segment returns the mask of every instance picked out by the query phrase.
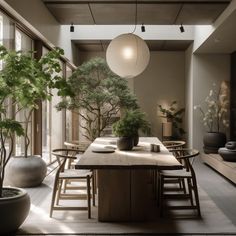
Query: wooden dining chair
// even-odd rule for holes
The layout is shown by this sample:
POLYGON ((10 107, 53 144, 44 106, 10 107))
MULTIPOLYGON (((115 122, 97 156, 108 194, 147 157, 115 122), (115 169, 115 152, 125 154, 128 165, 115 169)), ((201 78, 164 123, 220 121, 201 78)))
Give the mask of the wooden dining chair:
MULTIPOLYGON (((165 140, 167 141, 162 141, 162 143, 168 150, 171 149, 171 150, 176 149, 182 149, 186 144, 186 142, 181 140, 165 140)), ((184 179, 176 179, 172 178, 174 179, 165 179, 165 182, 168 183, 175 183, 179 184, 179 190, 184 190, 182 191, 186 192, 186 188, 185 183, 183 180, 184 179)), ((156 170, 154 173, 154 192, 155 196, 157 196, 158 204, 159 206, 159 199, 157 195, 158 189, 158 187, 156 187, 158 180, 158 173, 156 170)))
POLYGON ((184 147, 186 143, 187 142, 180 140, 167 140, 169 141, 164 141, 162 142, 164 146, 168 149, 174 149, 178 148, 179 149, 184 147))
MULTIPOLYGON (((64 144, 66 147, 67 148, 73 149, 77 149, 81 151, 81 153, 86 151, 91 142, 87 141, 81 141, 77 140, 75 141, 65 141, 64 144)), ((95 170, 91 170, 93 174, 93 186, 92 184, 93 189, 93 193, 96 194, 97 192, 97 175, 95 170)), ((64 181, 64 190, 68 189, 72 189, 75 188, 71 185, 69 185, 67 184, 73 182, 73 180, 66 180, 68 181, 64 181)), ((75 165, 77 160, 76 161, 71 159, 68 164, 71 167, 69 168, 74 168, 75 165)), ((95 196, 93 199, 93 205, 95 205, 95 196)), ((77 156, 78 158, 78 155, 77 156)))
MULTIPOLYGON (((59 166, 56 173, 53 187, 52 198, 50 210, 50 216, 51 218, 54 210, 88 210, 88 218, 91 218, 91 182, 94 186, 92 172, 89 170, 78 170, 72 169, 68 167, 67 162, 71 160, 75 160, 77 154, 82 152, 78 149, 54 149, 51 154, 56 156, 59 166), (67 192, 68 189, 62 189, 67 185, 64 185, 64 181, 68 181, 69 180, 77 181, 86 180, 86 194, 76 193, 67 192), (76 200, 87 199, 87 207, 63 206, 59 205, 60 200, 76 200)), ((95 205, 95 196, 93 190, 92 193, 93 205, 95 205)), ((73 189, 81 189, 79 185, 78 187, 73 189)))
POLYGON ((196 209, 199 217, 201 215, 200 206, 198 192, 197 182, 195 172, 192 165, 195 157, 199 155, 199 151, 192 149, 174 149, 170 150, 178 160, 182 162, 184 168, 180 170, 164 170, 159 172, 159 194, 160 210, 160 214, 162 217, 164 208, 173 210, 177 210, 196 209), (186 191, 177 191, 182 187, 178 185, 175 190, 174 188, 174 193, 166 190, 167 185, 170 184, 165 180, 170 180, 173 179, 180 179, 186 182, 186 191), (182 200, 180 199, 188 200, 188 204, 180 205, 167 205, 167 200, 182 200))

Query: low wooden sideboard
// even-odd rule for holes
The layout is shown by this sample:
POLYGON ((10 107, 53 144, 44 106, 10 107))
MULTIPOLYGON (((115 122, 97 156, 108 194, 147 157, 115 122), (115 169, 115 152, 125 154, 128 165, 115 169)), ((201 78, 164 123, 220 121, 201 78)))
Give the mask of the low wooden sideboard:
POLYGON ((213 168, 231 181, 236 184, 236 162, 232 162, 224 161, 220 155, 218 154, 208 154, 202 153, 201 156, 202 160, 207 164, 213 168))

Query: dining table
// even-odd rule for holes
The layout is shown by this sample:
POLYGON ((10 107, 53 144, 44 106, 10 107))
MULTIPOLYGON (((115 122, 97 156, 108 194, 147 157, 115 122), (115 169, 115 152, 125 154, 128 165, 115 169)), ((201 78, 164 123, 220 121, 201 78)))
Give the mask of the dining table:
POLYGON ((179 163, 172 153, 167 149, 157 137, 140 137, 138 145, 131 150, 119 150, 116 145, 117 139, 116 137, 99 137, 94 140, 79 159, 75 166, 76 169, 90 169, 96 171, 98 192, 98 220, 103 222, 138 221, 146 220, 150 218, 150 213, 153 209, 153 189, 151 186, 153 183, 153 174, 155 171, 166 170, 174 170, 183 168, 181 163, 179 163), (153 145, 159 145, 161 151, 157 152, 151 151, 151 146, 153 145))

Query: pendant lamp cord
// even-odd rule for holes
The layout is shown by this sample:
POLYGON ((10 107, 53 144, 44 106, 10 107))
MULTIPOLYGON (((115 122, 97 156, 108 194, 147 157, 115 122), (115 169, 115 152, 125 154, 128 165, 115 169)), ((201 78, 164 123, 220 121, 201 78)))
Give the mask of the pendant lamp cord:
POLYGON ((136 0, 135 3, 135 25, 133 31, 131 32, 132 34, 136 31, 137 23, 137 10, 138 4, 138 0, 136 0))

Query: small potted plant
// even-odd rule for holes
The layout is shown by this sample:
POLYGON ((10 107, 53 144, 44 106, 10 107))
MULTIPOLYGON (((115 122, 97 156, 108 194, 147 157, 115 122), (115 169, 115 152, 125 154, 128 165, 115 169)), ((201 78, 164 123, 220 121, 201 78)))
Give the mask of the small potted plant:
POLYGON ((132 125, 135 127, 136 131, 135 135, 133 136, 134 142, 134 146, 137 146, 139 141, 139 131, 141 130, 143 133, 148 134, 150 133, 150 123, 146 120, 145 113, 141 111, 139 110, 141 109, 134 109, 136 110, 131 110, 127 111, 129 114, 131 120, 132 118, 132 125))
POLYGON ((161 117, 166 118, 166 120, 163 124, 163 136, 176 136, 177 139, 182 137, 185 133, 184 129, 181 127, 182 121, 183 123, 183 118, 182 118, 185 111, 185 109, 183 108, 178 109, 178 106, 177 101, 172 101, 170 105, 169 106, 165 108, 161 105, 158 105, 159 109, 161 113, 161 117), (164 131, 166 130, 167 132, 164 131))
POLYGON ((127 110, 123 116, 120 120, 113 124, 113 133, 120 138, 117 140, 117 145, 120 150, 132 150, 133 146, 138 144, 138 133, 139 129, 140 129, 145 132, 146 132, 150 131, 150 127, 149 123, 145 120, 145 114, 140 111, 141 110, 135 109, 137 110, 127 110))

